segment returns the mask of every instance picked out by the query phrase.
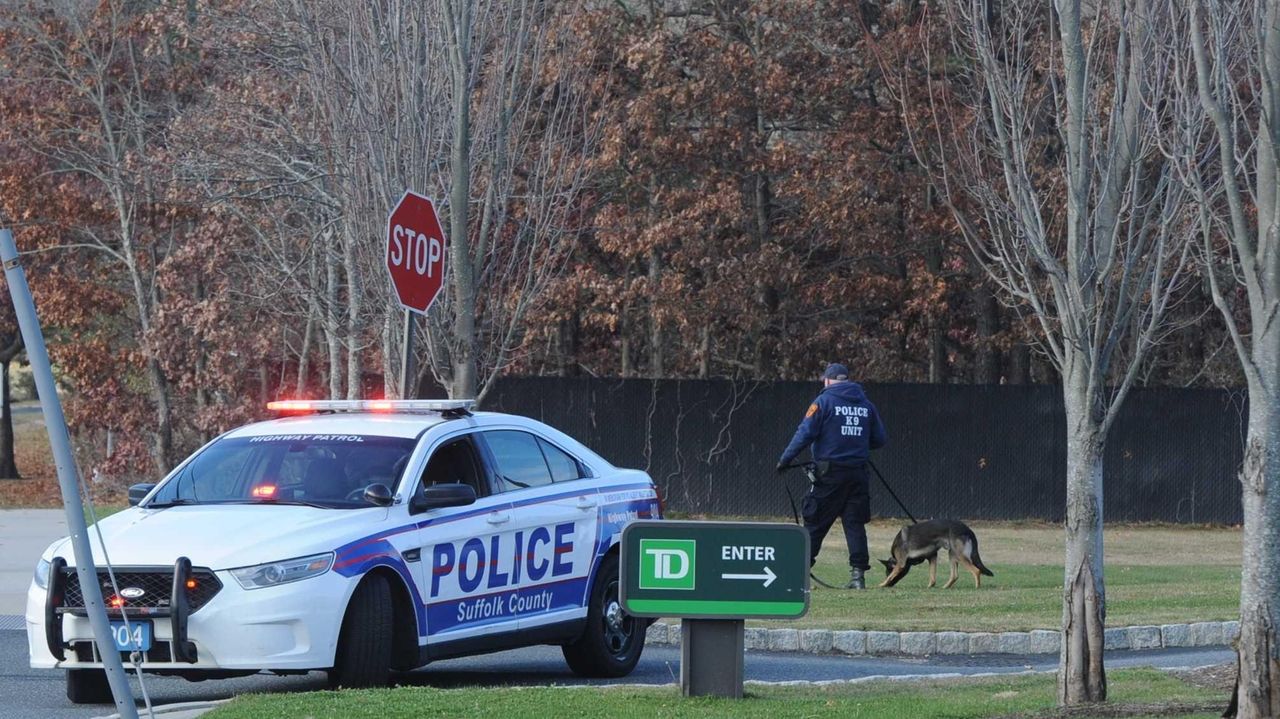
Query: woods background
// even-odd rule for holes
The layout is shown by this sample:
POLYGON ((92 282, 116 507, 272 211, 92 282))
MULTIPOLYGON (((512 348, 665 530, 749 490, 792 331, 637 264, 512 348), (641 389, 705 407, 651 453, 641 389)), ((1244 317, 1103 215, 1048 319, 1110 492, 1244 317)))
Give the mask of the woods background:
MULTIPOLYGON (((715 378, 740 384, 813 378, 827 360, 847 361, 863 381, 901 383, 1054 384, 1058 373, 1036 348, 1040 331, 1022 307, 1002 301, 973 257, 913 147, 912 134, 962 136, 974 119, 952 112, 943 126, 928 100, 936 83, 961 82, 928 65, 922 49, 946 35, 947 24, 924 4, 832 0, 504 3, 183 2, 5 2, 0 34, 0 222, 15 229, 47 328, 85 464, 105 474, 154 475, 221 430, 262 414, 266 399, 298 396, 398 396, 400 321, 381 262, 385 215, 406 186, 439 199, 452 248, 446 291, 423 327, 417 394, 489 395, 498 376, 715 378)), ((1177 295, 1169 331, 1138 372, 1139 386, 1239 387, 1243 380, 1206 285, 1193 279, 1177 295)), ((0 346, 17 336, 9 317, 0 346)))

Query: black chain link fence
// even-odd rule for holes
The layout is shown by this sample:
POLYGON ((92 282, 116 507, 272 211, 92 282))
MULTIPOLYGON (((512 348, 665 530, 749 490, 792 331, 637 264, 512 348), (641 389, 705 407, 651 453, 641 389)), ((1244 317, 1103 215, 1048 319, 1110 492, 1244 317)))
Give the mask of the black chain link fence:
MULTIPOLYGON (((580 440, 618 466, 644 469, 663 487, 669 510, 699 514, 777 516, 791 514, 783 483, 798 496, 808 485, 797 470, 779 477, 772 469, 819 386, 816 382, 736 383, 725 381, 513 377, 501 379, 485 403, 485 409, 521 414, 545 421, 580 440)), ((1061 389, 1053 386, 993 386, 887 384, 864 387, 886 422, 889 444, 872 458, 903 502, 919 518, 1062 520, 1065 506, 1065 425, 1061 389)), ((1235 524, 1241 522, 1239 471, 1247 413, 1242 391, 1155 388, 1133 390, 1111 431, 1106 452, 1104 512, 1108 521, 1151 521, 1235 524)), ((906 516, 873 477, 872 508, 876 516, 906 516)))

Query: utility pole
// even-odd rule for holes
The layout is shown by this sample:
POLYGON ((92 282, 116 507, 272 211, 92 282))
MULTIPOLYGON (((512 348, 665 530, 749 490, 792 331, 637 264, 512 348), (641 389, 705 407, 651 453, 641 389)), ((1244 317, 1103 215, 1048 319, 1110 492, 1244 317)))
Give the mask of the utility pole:
MULTIPOLYGON (((110 628, 93 559, 84 512, 80 499, 77 471, 65 419, 56 388, 46 347, 32 297, 11 231, 0 228, 0 256, 40 400, 55 463, 80 586, 88 615, 118 713, 122 719, 138 719, 134 698, 110 628)), ((62 621, 62 616, 57 614, 52 621, 62 621)))

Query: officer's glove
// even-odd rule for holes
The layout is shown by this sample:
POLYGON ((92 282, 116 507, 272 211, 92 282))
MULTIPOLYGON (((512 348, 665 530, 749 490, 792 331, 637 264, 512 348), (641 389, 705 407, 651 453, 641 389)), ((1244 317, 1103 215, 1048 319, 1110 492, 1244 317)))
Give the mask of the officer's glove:
POLYGON ((788 469, 788 465, 785 463, 780 461, 777 464, 775 469, 777 473, 781 474, 783 472, 788 469))

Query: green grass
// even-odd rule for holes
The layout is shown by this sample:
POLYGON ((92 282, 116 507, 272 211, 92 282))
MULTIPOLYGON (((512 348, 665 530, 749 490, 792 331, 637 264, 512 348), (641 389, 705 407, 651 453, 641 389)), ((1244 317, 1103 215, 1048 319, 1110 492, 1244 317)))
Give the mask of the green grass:
MULTIPOLYGON (((950 570, 945 550, 940 556, 937 588, 928 589, 928 564, 917 565, 897 586, 887 589, 874 588, 886 574, 876 558, 887 556, 890 543, 900 524, 878 521, 868 526, 873 568, 868 574, 869 590, 862 592, 827 589, 814 585, 809 614, 787 626, 832 629, 1000 631, 1059 628, 1061 619, 1062 529, 1042 523, 970 523, 979 538, 982 559, 996 576, 983 578, 982 588, 974 589, 972 576, 962 570, 954 588, 942 589, 950 570)), ((1239 529, 1171 526, 1116 526, 1107 528, 1106 551, 1107 624, 1112 626, 1231 620, 1238 616, 1240 569, 1240 533, 1239 529)), ((825 540, 814 574, 831 584, 842 584, 848 580, 847 553, 838 523, 825 540)), ((754 622, 758 626, 781 626, 776 622, 754 622)))
MULTIPOLYGON (((253 719, 261 717, 324 719, 396 719, 402 717, 587 717, 730 717, 774 719, 793 717, 831 717, 854 718, 895 717, 964 719, 1043 711, 1054 707, 1055 681, 1053 674, 964 680, 894 682, 816 686, 748 686, 746 699, 681 698, 677 688, 602 687, 588 688, 526 687, 446 689, 407 687, 393 689, 242 696, 204 716, 208 719, 253 719)), ((1124 670, 1109 674, 1110 700, 1129 704, 1200 703, 1205 711, 1184 716, 1205 717, 1217 716, 1212 709, 1223 701, 1221 693, 1195 687, 1154 670, 1124 670)))
MULTIPOLYGON (((1060 626, 1062 570, 1059 566, 1011 566, 1003 567, 994 578, 984 578, 982 589, 975 589, 967 573, 951 590, 925 588, 927 572, 914 570, 898 587, 855 592, 817 588, 813 593, 809 613, 794 625, 838 629, 1010 631, 1040 628, 1056 629, 1060 626)), ((1240 569, 1229 567, 1112 567, 1107 570, 1107 622, 1113 626, 1233 619, 1238 613, 1240 569)), ((842 568, 821 566, 815 571, 829 582, 841 577, 842 568)))

